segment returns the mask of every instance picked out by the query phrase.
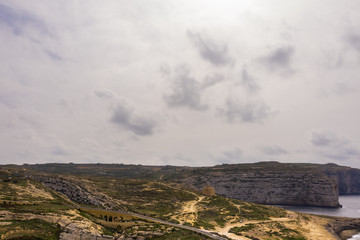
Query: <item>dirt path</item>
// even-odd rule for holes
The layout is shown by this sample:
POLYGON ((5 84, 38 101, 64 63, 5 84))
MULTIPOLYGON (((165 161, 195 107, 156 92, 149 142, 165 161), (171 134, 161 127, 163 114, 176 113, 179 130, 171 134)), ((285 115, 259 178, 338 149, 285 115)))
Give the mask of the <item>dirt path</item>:
POLYGON ((278 222, 291 229, 295 229, 308 239, 317 240, 321 240, 326 239, 330 240, 335 239, 324 227, 328 220, 323 218, 312 216, 310 221, 303 219, 299 219, 297 215, 293 212, 289 211, 287 217, 283 218, 272 218, 269 220, 257 220, 247 221, 236 223, 229 223, 222 227, 216 227, 215 231, 232 239, 236 239, 241 240, 248 239, 248 238, 236 235, 228 232, 231 228, 236 227, 240 227, 250 223, 255 224, 259 223, 263 224, 267 222, 278 222))
POLYGON ((196 205, 197 203, 202 201, 205 197, 203 196, 196 196, 199 198, 196 200, 185 202, 179 214, 179 215, 172 216, 176 219, 179 220, 181 224, 184 224, 186 222, 193 224, 195 221, 196 223, 198 209, 197 209, 196 205))

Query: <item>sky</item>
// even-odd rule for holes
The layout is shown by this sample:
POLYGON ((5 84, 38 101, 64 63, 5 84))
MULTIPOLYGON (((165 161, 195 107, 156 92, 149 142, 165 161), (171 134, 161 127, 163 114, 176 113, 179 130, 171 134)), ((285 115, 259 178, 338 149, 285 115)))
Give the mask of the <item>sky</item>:
POLYGON ((105 1, 83 0, 48 1, 1 0, 0 8, 0 164, 47 163, 113 163, 155 165, 201 166, 264 161, 330 163, 360 168, 360 2, 356 0, 241 0, 207 1, 153 0, 109 0, 105 1))

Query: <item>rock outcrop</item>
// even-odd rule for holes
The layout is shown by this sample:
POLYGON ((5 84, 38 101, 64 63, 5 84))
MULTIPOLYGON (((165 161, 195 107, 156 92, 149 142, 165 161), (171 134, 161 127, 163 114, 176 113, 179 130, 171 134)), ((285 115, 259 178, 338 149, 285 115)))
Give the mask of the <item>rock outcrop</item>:
POLYGON ((326 229, 330 232, 338 239, 344 240, 348 239, 352 235, 360 232, 360 219, 343 218, 339 218, 334 221, 330 222, 326 227, 326 229))
POLYGON ((85 187, 80 184, 70 180, 62 178, 57 178, 44 175, 32 175, 31 178, 38 181, 43 183, 47 187, 59 193, 63 194, 73 201, 79 203, 87 204, 92 205, 99 206, 106 209, 119 209, 119 206, 111 199, 107 196, 96 192, 87 190, 85 187))

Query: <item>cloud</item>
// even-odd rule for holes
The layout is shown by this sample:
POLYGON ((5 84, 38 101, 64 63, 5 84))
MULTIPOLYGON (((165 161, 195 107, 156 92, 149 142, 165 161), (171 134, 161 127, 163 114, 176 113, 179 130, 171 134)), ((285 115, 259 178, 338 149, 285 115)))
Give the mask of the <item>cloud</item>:
POLYGON ((174 79, 172 79, 172 93, 164 96, 165 101, 169 107, 183 107, 198 111, 202 111, 207 109, 207 106, 201 103, 201 89, 198 82, 194 78, 190 76, 190 69, 185 65, 177 67, 174 79))
POLYGON ((94 92, 97 97, 102 98, 106 98, 110 99, 114 97, 114 95, 111 91, 107 90, 95 90, 94 92))
POLYGON ((210 87, 218 83, 223 81, 224 80, 224 76, 220 74, 213 74, 215 75, 207 76, 206 76, 204 81, 201 85, 202 88, 204 89, 208 87, 210 87))
POLYGON ((270 107, 268 106, 264 103, 259 101, 247 102, 246 103, 236 102, 232 99, 228 99, 226 103, 225 109, 220 109, 220 113, 225 114, 229 122, 246 122, 251 123, 260 122, 269 117, 272 113, 270 107))
POLYGON ((134 113, 134 109, 128 107, 123 104, 118 104, 116 108, 114 110, 111 118, 111 122, 118 125, 127 130, 132 132, 137 135, 141 135, 143 136, 148 135, 152 135, 157 124, 154 119, 153 119, 149 117, 141 116, 134 113))
POLYGON ((324 157, 336 160, 344 161, 349 159, 354 158, 358 159, 360 157, 360 153, 357 149, 353 148, 343 148, 345 149, 340 149, 336 151, 328 153, 323 153, 323 155, 324 157))
POLYGON ((261 58, 261 62, 271 71, 284 71, 287 73, 293 73, 294 71, 291 66, 293 55, 294 57, 295 49, 291 46, 284 46, 282 47, 276 48, 267 55, 265 57, 261 58))
POLYGON ((239 163, 243 158, 243 150, 237 147, 236 148, 229 150, 223 151, 221 155, 222 156, 217 157, 216 160, 219 163, 239 163))
POLYGON ((190 158, 191 157, 184 156, 181 154, 177 153, 176 155, 170 156, 166 155, 159 157, 163 165, 174 165, 174 163, 174 162, 176 163, 175 165, 178 166, 193 166, 195 162, 194 159, 190 158))
POLYGON ((287 153, 289 152, 284 149, 280 147, 276 146, 263 146, 259 149, 261 149, 261 152, 267 155, 277 156, 282 155, 289 154, 287 153))
POLYGON ((346 141, 344 140, 339 139, 334 133, 325 131, 321 131, 323 132, 313 132, 311 136, 311 142, 314 146, 319 147, 338 147, 346 143, 346 141))
POLYGON ((355 33, 352 33, 348 34, 345 38, 346 42, 355 50, 360 53, 360 35, 355 33))
POLYGON ((249 74, 246 68, 244 67, 241 74, 241 84, 245 87, 247 91, 251 93, 255 93, 259 91, 260 89, 260 88, 257 84, 254 78, 250 75, 249 74))
POLYGON ((57 54, 49 50, 45 50, 45 53, 52 59, 56 61, 63 61, 64 59, 57 54))
POLYGON ((352 145, 348 140, 344 139, 338 137, 333 133, 329 131, 325 131, 321 132, 313 132, 311 139, 312 144, 320 149, 319 154, 323 157, 341 161, 351 159, 358 159, 360 156, 359 150, 355 147, 351 146, 352 145))
POLYGON ((23 34, 26 30, 27 26, 37 30, 38 31, 43 34, 49 34, 48 28, 44 22, 32 14, 27 12, 16 9, 14 9, 6 5, 0 3, 0 24, 2 24, 8 27, 15 35, 19 35, 23 34))
POLYGON ((199 33, 194 33, 190 31, 187 31, 187 35, 199 52, 202 58, 207 61, 214 65, 219 67, 224 66, 230 66, 234 64, 234 59, 231 58, 228 53, 228 46, 225 44, 218 44, 216 43, 212 40, 207 37, 202 35, 199 33))

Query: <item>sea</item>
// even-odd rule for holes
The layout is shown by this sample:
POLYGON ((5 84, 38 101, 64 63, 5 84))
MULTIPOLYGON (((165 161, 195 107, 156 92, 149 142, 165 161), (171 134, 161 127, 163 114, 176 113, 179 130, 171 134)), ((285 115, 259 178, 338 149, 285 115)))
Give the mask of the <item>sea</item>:
POLYGON ((339 202, 342 206, 342 208, 331 208, 313 207, 291 206, 280 206, 283 208, 294 211, 314 214, 321 215, 337 216, 342 217, 360 218, 360 195, 348 195, 346 196, 339 196, 339 202))
MULTIPOLYGON (((294 211, 308 213, 313 214, 324 215, 356 218, 360 218, 360 195, 348 195, 346 196, 339 196, 339 202, 342 206, 342 208, 330 208, 312 207, 290 206, 280 206, 283 208, 294 211)), ((360 240, 360 234, 356 234, 358 235, 355 235, 351 238, 348 240, 360 240)))

